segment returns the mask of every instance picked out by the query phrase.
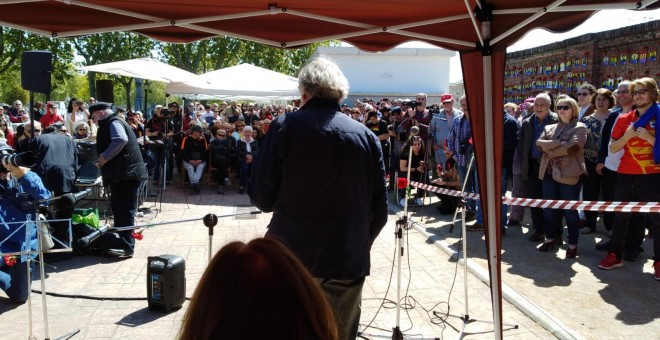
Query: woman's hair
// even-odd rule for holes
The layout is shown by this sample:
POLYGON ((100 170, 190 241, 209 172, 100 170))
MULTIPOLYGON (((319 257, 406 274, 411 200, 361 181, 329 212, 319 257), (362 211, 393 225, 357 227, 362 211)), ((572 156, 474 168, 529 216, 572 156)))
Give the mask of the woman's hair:
POLYGON ((591 105, 594 109, 596 106, 596 99, 598 95, 602 95, 606 98, 608 99, 609 105, 608 103, 608 108, 612 108, 615 104, 615 99, 612 92, 608 89, 604 88, 599 88, 594 94, 591 99, 591 105))
POLYGON ((67 112, 71 113, 72 111, 73 113, 73 104, 78 101, 77 98, 71 98, 69 102, 68 103, 67 108, 67 112))
POLYGON ((325 57, 319 56, 311 61, 300 70, 299 75, 299 89, 311 97, 315 98, 332 100, 338 103, 346 98, 348 94, 349 86, 348 81, 337 65, 325 57))
POLYGON ((86 133, 89 134, 91 133, 89 125, 85 122, 84 121, 80 121, 75 125, 74 132, 72 133, 76 134, 78 133, 78 129, 81 128, 81 127, 86 129, 86 133))
POLYGON ((409 154, 411 151, 413 142, 419 142, 421 143, 420 154, 424 155, 425 148, 425 144, 423 140, 420 136, 413 136, 410 140, 406 142, 406 143, 402 149, 400 159, 405 159, 407 161, 409 154))
POLYGON ((574 99, 566 95, 562 95, 558 97, 556 101, 558 106, 560 103, 564 103, 570 107, 572 111, 572 114, 571 119, 577 119, 579 115, 580 110, 577 101, 574 99))
POLYGON ((199 340, 212 339, 216 340, 289 339, 297 340, 316 339, 334 340, 339 337, 333 314, 322 290, 296 256, 277 240, 270 238, 256 238, 246 244, 238 241, 227 244, 215 255, 203 275, 196 289, 184 318, 178 339, 185 340, 192 339, 199 340))
POLYGON ((629 87, 629 91, 632 93, 633 90, 641 88, 647 89, 651 99, 655 104, 660 96, 657 84, 653 78, 646 77, 638 79, 632 81, 629 87))
POLYGON ((509 102, 505 104, 504 103, 504 108, 505 108, 509 107, 513 109, 514 113, 516 111, 518 107, 515 103, 509 102))

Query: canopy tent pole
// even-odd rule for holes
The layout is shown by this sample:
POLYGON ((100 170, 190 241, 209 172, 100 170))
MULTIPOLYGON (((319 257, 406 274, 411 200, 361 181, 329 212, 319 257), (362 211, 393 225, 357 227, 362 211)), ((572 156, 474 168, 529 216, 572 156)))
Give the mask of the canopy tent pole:
MULTIPOLYGON (((487 218, 488 240, 487 245, 488 251, 487 255, 488 259, 491 282, 490 283, 492 302, 494 330, 496 339, 501 340, 502 335, 501 276, 499 258, 499 248, 497 244, 500 234, 497 225, 498 220, 495 215, 496 208, 495 205, 495 176, 494 171, 495 167, 494 150, 495 143, 486 143, 485 161, 486 177, 486 189, 487 218)), ((490 55, 483 55, 483 92, 484 96, 483 100, 484 108, 483 114, 485 131, 484 140, 489 141, 494 140, 493 127, 493 115, 498 114, 493 110, 492 95, 492 59, 490 55)), ((481 182, 479 186, 484 186, 481 182)))

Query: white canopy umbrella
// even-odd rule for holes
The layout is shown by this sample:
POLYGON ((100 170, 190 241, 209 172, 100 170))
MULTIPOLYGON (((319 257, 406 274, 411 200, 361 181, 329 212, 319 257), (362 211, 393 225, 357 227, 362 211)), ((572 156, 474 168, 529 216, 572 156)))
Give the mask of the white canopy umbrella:
POLYGON ((177 82, 184 82, 196 79, 197 75, 195 74, 150 58, 141 58, 82 67, 83 70, 95 72, 106 73, 168 83, 177 82))
POLYGON ((294 99, 299 97, 298 82, 296 78, 270 70, 249 64, 240 64, 234 66, 212 71, 183 82, 171 82, 166 87, 167 93, 189 97, 200 95, 212 96, 216 98, 262 98, 267 100, 278 99, 294 99))

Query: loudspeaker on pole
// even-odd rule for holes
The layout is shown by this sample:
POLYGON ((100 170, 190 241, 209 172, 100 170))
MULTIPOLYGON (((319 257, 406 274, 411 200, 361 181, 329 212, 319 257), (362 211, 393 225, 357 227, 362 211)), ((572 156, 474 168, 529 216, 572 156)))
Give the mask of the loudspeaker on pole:
POLYGON ((114 103, 113 81, 106 79, 96 80, 96 100, 98 101, 110 103, 114 103))
POLYGON ((22 53, 21 66, 21 85, 26 90, 40 93, 49 94, 51 90, 52 57, 51 51, 27 51, 22 53))

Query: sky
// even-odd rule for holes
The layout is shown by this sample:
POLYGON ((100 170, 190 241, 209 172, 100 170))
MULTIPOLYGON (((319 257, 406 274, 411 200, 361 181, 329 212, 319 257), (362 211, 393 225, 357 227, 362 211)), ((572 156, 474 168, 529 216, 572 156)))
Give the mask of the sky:
MULTIPOLYGON (((651 11, 613 10, 606 10, 598 12, 593 15, 581 25, 568 32, 559 34, 540 29, 535 29, 529 32, 518 41, 507 49, 507 52, 512 52, 549 44, 585 34, 598 32, 616 29, 622 27, 634 25, 649 21, 660 20, 660 9, 651 11)), ((450 77, 449 82, 453 83, 462 79, 460 61, 458 54, 450 60, 450 77)), ((432 48, 438 48, 422 42, 409 42, 399 47, 432 48)))

